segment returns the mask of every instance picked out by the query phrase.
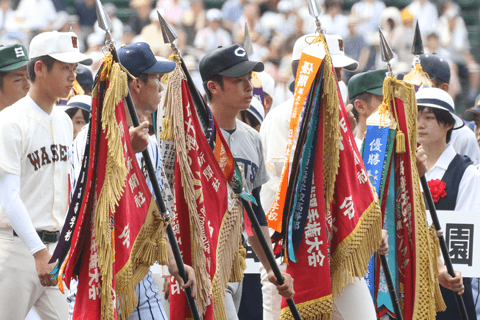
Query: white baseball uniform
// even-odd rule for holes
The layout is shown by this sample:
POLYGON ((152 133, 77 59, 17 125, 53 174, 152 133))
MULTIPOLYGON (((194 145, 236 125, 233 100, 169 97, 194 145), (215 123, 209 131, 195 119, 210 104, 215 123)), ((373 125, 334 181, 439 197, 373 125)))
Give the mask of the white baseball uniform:
MULTIPOLYGON (((12 198, 0 196, 1 204, 3 208, 0 219, 3 223, 0 227, 0 311, 2 317, 8 315, 8 319, 16 319, 23 320, 33 306, 42 319, 66 319, 68 308, 65 298, 57 288, 41 286, 37 273, 33 253, 45 248, 35 231, 60 231, 63 225, 68 203, 68 174, 70 166, 67 151, 73 139, 73 127, 70 118, 63 112, 54 108, 50 115, 45 113, 28 95, 0 113, 0 189, 13 194, 12 198), (17 198, 14 193, 17 188, 19 189, 17 198), (14 236, 13 227, 19 236, 14 236)), ((45 244, 51 254, 57 243, 45 244)))

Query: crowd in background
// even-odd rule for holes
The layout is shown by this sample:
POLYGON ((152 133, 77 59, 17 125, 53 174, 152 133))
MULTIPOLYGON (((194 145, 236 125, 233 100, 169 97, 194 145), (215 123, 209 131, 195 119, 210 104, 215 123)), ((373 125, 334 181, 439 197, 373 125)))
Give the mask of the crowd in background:
MULTIPOLYGON (((203 91, 198 70, 198 62, 204 54, 218 46, 244 42, 244 27, 247 22, 253 44, 254 54, 249 58, 264 62, 266 71, 272 76, 276 83, 273 107, 291 95, 287 88, 288 81, 293 78, 290 66, 291 54, 295 40, 302 35, 314 32, 316 28, 314 20, 308 12, 308 0, 232 0, 208 2, 210 7, 212 3, 221 4, 221 8, 207 8, 203 0, 131 0, 129 6, 133 12, 125 24, 117 16, 117 5, 104 1, 105 8, 112 22, 112 34, 118 46, 140 41, 148 42, 158 56, 168 57, 172 53, 170 45, 164 43, 157 15, 156 9, 160 12, 176 33, 178 37, 176 44, 183 54, 184 59, 190 69, 199 89, 203 91)), ((388 7, 381 0, 367 0, 357 1, 348 9, 343 0, 316 0, 321 12, 320 21, 327 34, 336 34, 343 37, 346 55, 358 61, 360 66, 356 73, 385 67, 380 54, 378 30, 380 25, 396 56, 393 65, 395 72, 409 72, 413 58, 411 53, 415 24, 418 19, 426 53, 435 53, 451 63, 452 79, 449 92, 457 102, 457 113, 472 106, 479 90, 480 78, 480 68, 472 52, 465 22, 461 15, 461 9, 455 1, 414 0, 404 8, 388 7)), ((96 21, 95 0, 78 0, 73 3, 73 14, 68 14, 66 0, 0 0, 0 28, 2 44, 20 43, 28 48, 29 40, 39 32, 52 30, 67 31, 71 28, 80 38, 80 50, 88 54, 96 62, 92 67, 94 73, 103 54, 104 36, 96 21)), ((345 83, 354 74, 345 74, 345 83)))

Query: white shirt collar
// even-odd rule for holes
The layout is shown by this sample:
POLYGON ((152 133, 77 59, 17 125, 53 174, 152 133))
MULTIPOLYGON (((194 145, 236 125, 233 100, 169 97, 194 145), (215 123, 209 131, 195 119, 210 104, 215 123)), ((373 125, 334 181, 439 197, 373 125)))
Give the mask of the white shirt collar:
POLYGON ((31 98, 29 94, 27 94, 25 98, 26 98, 34 109, 41 114, 49 119, 52 119, 53 117, 54 108, 52 108, 52 112, 49 114, 47 113, 37 105, 35 101, 31 98))
POLYGON ((447 147, 440 156, 435 164, 429 171, 432 171, 435 167, 440 168, 446 171, 451 162, 456 155, 456 153, 452 145, 448 145, 447 147))

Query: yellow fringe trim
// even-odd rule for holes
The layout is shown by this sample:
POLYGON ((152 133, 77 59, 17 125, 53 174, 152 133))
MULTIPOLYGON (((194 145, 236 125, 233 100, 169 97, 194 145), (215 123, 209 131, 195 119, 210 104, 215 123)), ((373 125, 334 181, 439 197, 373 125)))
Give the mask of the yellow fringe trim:
POLYGON ((131 254, 129 259, 123 268, 117 273, 115 278, 116 292, 117 299, 122 318, 127 319, 138 304, 138 299, 135 293, 135 287, 147 274, 150 266, 157 262, 164 265, 168 263, 168 247, 165 238, 165 232, 168 222, 165 222, 158 209, 154 200, 152 198, 146 219, 141 228, 133 244, 131 254))
MULTIPOLYGON (((233 261, 239 256, 239 245, 241 238, 241 233, 243 229, 243 224, 241 223, 243 208, 239 199, 234 197, 233 189, 227 184, 229 199, 229 207, 227 212, 224 216, 220 227, 218 241, 217 245, 216 260, 217 267, 212 282, 214 320, 225 320, 226 316, 223 298, 226 292, 227 284, 231 277, 232 270, 232 266, 235 262, 233 261)), ((243 270, 239 270, 243 275, 243 270)))
POLYGON ((247 267, 246 262, 246 249, 242 246, 244 245, 240 245, 238 249, 238 252, 235 257, 233 262, 232 271, 230 277, 229 282, 239 282, 243 279, 244 275, 244 271, 247 267))
POLYGON ((371 255, 379 249, 381 243, 382 215, 378 202, 374 201, 365 211, 360 218, 355 228, 337 247, 331 258, 330 265, 331 269, 332 289, 335 294, 340 294, 347 285, 353 283, 355 277, 364 277, 366 273, 371 255))
MULTIPOLYGON (((165 101, 163 107, 165 111, 165 116, 162 122, 163 124, 163 128, 160 134, 160 138, 163 140, 174 140, 173 123, 173 119, 174 107, 178 105, 178 101, 175 101, 179 98, 170 90, 169 91, 167 86, 165 101)), ((176 62, 179 69, 181 70, 181 60, 177 53, 173 53, 169 58, 170 61, 176 62)), ((169 72, 162 77, 161 81, 168 85, 169 72)), ((176 78, 178 77, 174 77, 174 82, 176 78)), ((181 100, 181 94, 180 97, 181 100)))
MULTIPOLYGON (((432 224, 429 228, 430 240, 431 250, 430 248, 431 259, 436 263, 432 263, 433 269, 433 274, 438 282, 438 275, 439 273, 437 260, 441 255, 439 239, 436 233, 435 227, 432 224)), ((443 299, 439 285, 436 285, 433 299, 435 302, 435 308, 436 312, 445 311, 447 307, 443 299)), ((432 279, 432 283, 435 283, 434 279, 432 279)))
MULTIPOLYGON (((331 320, 333 311, 333 304, 334 300, 332 294, 313 300, 302 303, 296 304, 298 310, 303 320, 331 320)), ((286 307, 281 310, 280 320, 292 320, 294 319, 289 307, 286 307)))
POLYGON ((101 309, 102 319, 114 319, 114 314, 112 300, 113 258, 113 251, 112 232, 110 222, 110 212, 114 214, 124 190, 126 178, 128 172, 125 166, 124 156, 118 124, 115 115, 115 108, 126 96, 128 92, 127 81, 127 76, 121 69, 118 63, 113 63, 112 58, 107 58, 103 65, 100 74, 107 75, 110 82, 105 94, 102 113, 102 129, 106 134, 106 138, 108 141, 108 148, 105 179, 98 200, 97 209, 95 215, 95 230, 98 249, 98 263, 102 277, 101 309))

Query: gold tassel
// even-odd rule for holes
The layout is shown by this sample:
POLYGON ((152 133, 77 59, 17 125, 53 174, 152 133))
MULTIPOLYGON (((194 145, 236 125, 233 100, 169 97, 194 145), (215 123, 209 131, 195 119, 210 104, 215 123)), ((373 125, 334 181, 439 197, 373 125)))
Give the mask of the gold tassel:
POLYGON ((229 282, 238 282, 242 280, 244 276, 244 271, 247 267, 246 262, 246 250, 242 244, 239 245, 238 251, 234 259, 232 267, 232 272, 230 276, 229 282))
POLYGON ((172 117, 166 115, 163 120, 162 122, 163 124, 163 128, 160 134, 161 139, 164 140, 170 140, 174 139, 172 117))
POLYGON ((403 132, 399 129, 398 130, 396 134, 396 153, 400 154, 406 152, 405 140, 405 136, 403 132))
POLYGON ((167 265, 168 263, 168 244, 165 238, 163 237, 162 237, 158 240, 157 241, 157 255, 156 259, 159 265, 167 265))

